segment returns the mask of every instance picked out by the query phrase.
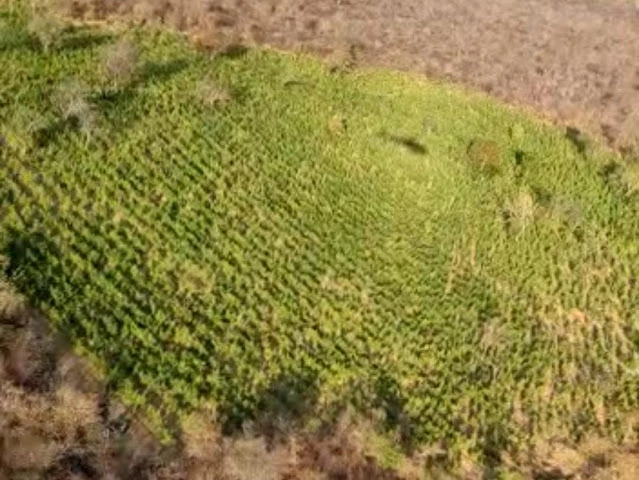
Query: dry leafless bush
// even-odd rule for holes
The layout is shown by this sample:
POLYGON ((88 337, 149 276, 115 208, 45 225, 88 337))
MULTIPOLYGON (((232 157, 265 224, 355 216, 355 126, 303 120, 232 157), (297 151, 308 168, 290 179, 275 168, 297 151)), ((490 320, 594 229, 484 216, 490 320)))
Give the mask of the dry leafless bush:
POLYGON ((134 79, 137 72, 139 60, 139 52, 137 46, 127 39, 122 39, 114 45, 108 48, 104 55, 103 67, 106 76, 116 88, 123 88, 129 86, 134 79))
POLYGON ((62 36, 64 28, 64 24, 47 11, 35 11, 27 27, 28 32, 37 40, 44 52, 48 52, 51 48, 55 48, 60 46, 62 40, 62 36))
POLYGON ((44 116, 37 111, 25 106, 20 105, 15 109, 14 113, 2 128, 2 135, 7 145, 18 150, 25 151, 32 149, 38 144, 38 138, 40 133, 46 128, 47 122, 44 116))
POLYGON ((229 89, 222 86, 213 80, 204 80, 199 82, 195 89, 196 99, 205 105, 211 107, 220 106, 230 101, 232 97, 229 89))
POLYGON ((98 133, 100 126, 100 117, 94 105, 88 101, 89 90, 87 86, 75 79, 69 79, 59 85, 52 98, 53 103, 59 112, 63 120, 74 122, 80 131, 89 139, 98 133))
POLYGON ((515 233, 520 233, 527 229, 534 221, 535 217, 535 201, 533 197, 529 192, 522 190, 517 195, 517 196, 507 203, 504 213, 509 228, 515 233))

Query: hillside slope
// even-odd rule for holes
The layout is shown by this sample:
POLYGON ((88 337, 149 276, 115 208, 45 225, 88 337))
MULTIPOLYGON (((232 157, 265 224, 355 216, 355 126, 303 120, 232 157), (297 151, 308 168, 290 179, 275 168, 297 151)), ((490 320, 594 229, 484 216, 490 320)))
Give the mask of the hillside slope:
POLYGON ((273 0, 254 2, 239 0, 167 0, 160 2, 153 0, 50 0, 66 6, 67 14, 83 18, 103 18, 115 15, 150 22, 161 22, 183 30, 193 31, 208 42, 222 36, 241 37, 287 49, 303 49, 329 54, 350 49, 359 62, 419 72, 471 86, 507 101, 529 106, 563 122, 569 122, 603 137, 617 147, 636 150, 639 133, 639 74, 635 60, 639 54, 639 44, 636 40, 639 29, 639 8, 634 0, 571 0, 567 1, 543 0, 379 0, 273 0))
POLYGON ((0 155, 0 238, 12 280, 100 369, 125 401, 170 428, 172 417, 212 403, 227 433, 265 416, 291 422, 312 415, 325 419, 348 405, 375 417, 382 429, 408 450, 443 440, 453 457, 463 450, 487 461, 550 430, 576 438, 595 432, 628 442, 636 441, 637 425, 627 417, 639 406, 638 343, 639 204, 636 168, 598 149, 573 131, 566 134, 488 99, 400 73, 330 69, 313 59, 263 50, 236 50, 212 57, 194 52, 180 36, 141 28, 125 35, 141 56, 130 84, 106 79, 104 53, 122 34, 85 28, 66 29, 58 46, 44 52, 27 33, 19 16, 3 12, 0 52, 0 117, 3 140, 0 155))

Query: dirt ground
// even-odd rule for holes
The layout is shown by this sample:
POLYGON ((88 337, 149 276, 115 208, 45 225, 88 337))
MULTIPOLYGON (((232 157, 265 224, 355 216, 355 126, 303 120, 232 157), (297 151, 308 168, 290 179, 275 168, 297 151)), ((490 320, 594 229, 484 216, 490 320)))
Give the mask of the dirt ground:
POLYGON ((103 16, 116 12, 171 23, 179 28, 217 36, 229 36, 290 49, 302 49, 329 55, 341 51, 351 52, 358 62, 420 72, 480 89, 508 102, 528 106, 553 119, 576 126, 602 136, 615 146, 621 147, 639 137, 639 3, 630 0, 262 0, 66 0, 66 4, 90 4, 92 13, 84 10, 85 15, 103 16))

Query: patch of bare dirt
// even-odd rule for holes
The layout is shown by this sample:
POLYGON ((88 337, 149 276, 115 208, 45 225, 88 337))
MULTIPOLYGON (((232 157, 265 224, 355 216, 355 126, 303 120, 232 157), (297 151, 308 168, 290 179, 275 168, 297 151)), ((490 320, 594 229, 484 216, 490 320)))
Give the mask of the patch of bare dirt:
POLYGON ((142 21, 160 21, 194 33, 201 45, 214 45, 231 39, 265 43, 284 48, 309 50, 327 55, 346 51, 359 62, 421 72, 482 90, 506 101, 531 107, 559 121, 573 124, 603 137, 616 148, 638 135, 636 121, 639 102, 639 4, 630 0, 346 0, 60 0, 75 16, 103 18, 115 14, 131 16, 142 21))

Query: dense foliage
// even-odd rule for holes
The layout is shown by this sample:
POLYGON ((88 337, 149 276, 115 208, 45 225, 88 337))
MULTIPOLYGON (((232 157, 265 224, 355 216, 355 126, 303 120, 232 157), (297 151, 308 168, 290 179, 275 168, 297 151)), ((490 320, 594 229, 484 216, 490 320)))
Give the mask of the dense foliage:
POLYGON ((487 99, 404 75, 378 72, 335 73, 312 59, 258 50, 211 56, 195 53, 180 37, 144 29, 127 34, 139 50, 139 71, 125 87, 103 78, 105 54, 120 34, 69 27, 56 48, 39 49, 19 14, 0 15, 0 243, 15 282, 97 363, 128 402, 167 415, 212 402, 229 428, 266 411, 283 416, 352 403, 363 411, 373 411, 407 443, 429 443, 439 440, 486 454, 551 426, 579 435, 591 429, 622 436, 633 429, 622 417, 639 406, 639 289, 639 199, 621 160, 594 147, 579 148, 559 131, 487 99), (82 105, 100 116, 99 126, 86 136, 77 120, 61 115, 55 92, 72 81, 86 86, 82 105), (224 93, 224 102, 202 100, 202 84, 224 93))

